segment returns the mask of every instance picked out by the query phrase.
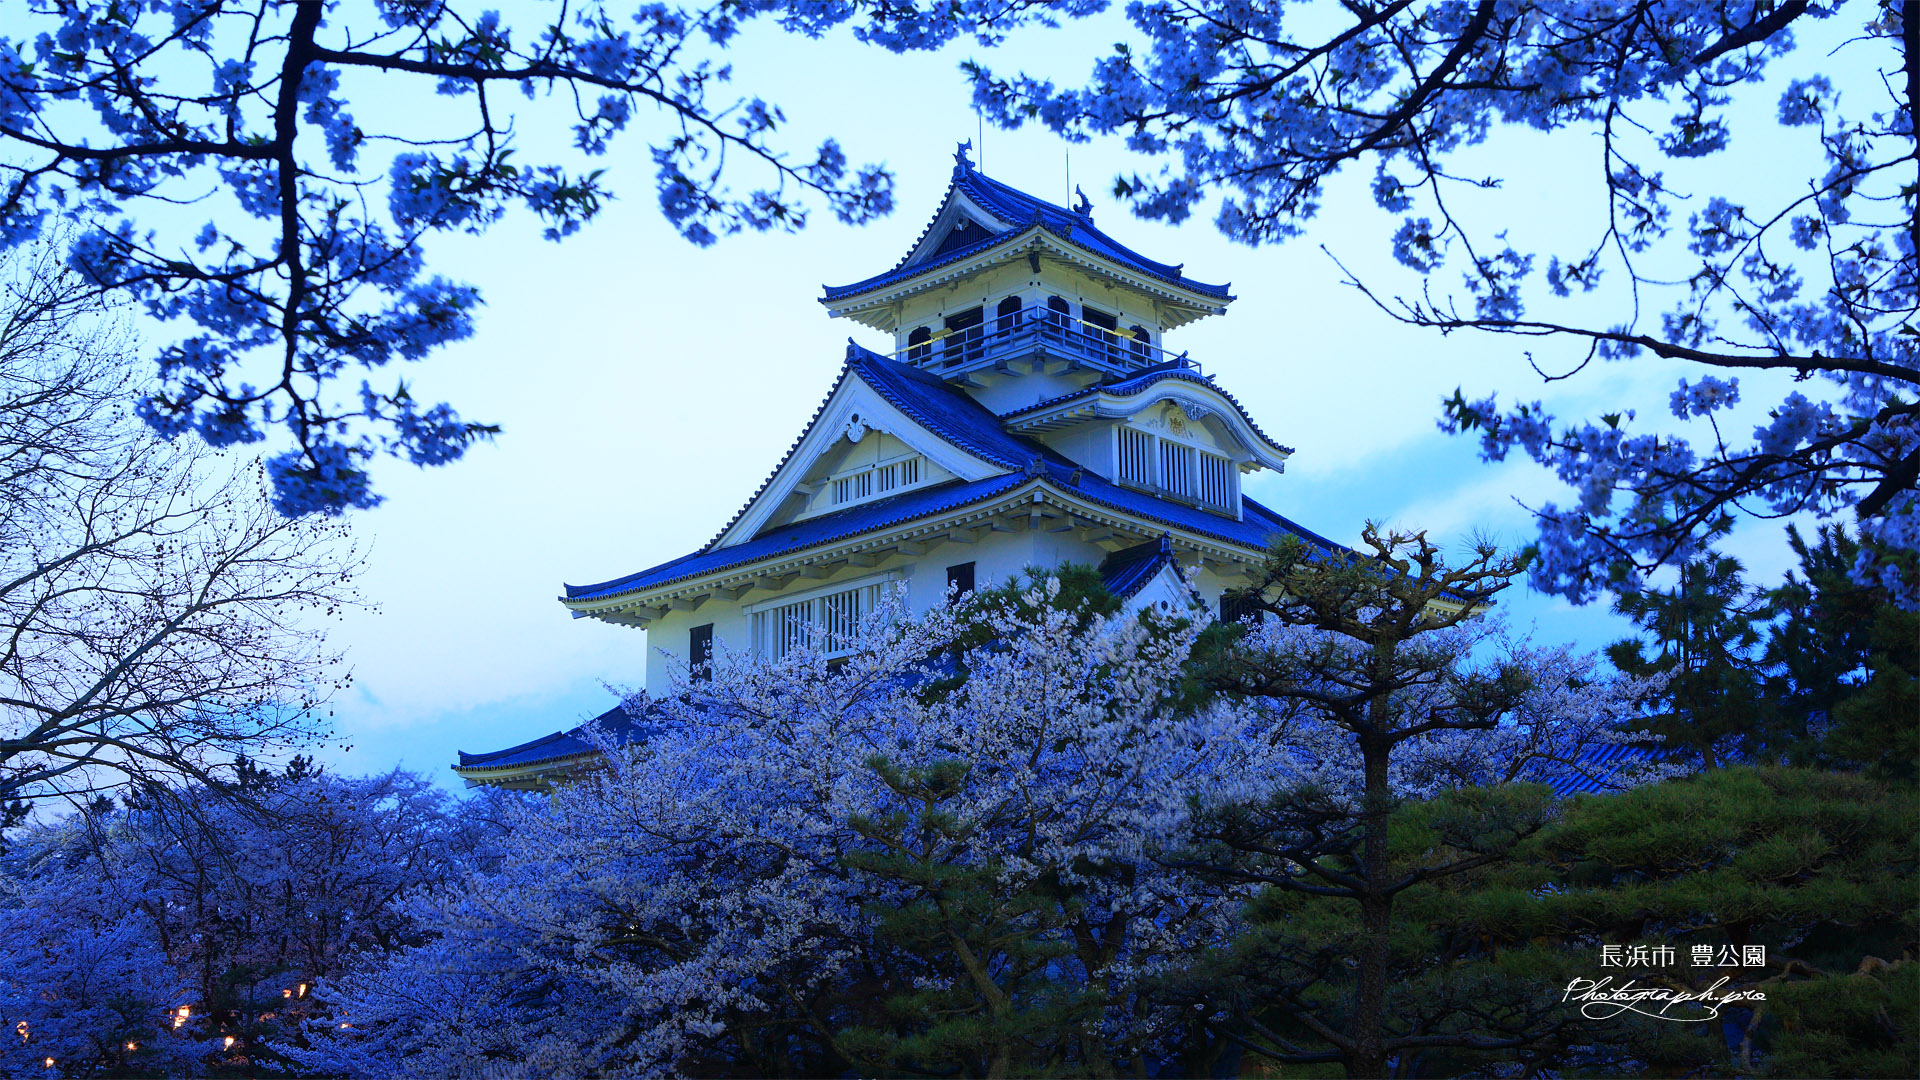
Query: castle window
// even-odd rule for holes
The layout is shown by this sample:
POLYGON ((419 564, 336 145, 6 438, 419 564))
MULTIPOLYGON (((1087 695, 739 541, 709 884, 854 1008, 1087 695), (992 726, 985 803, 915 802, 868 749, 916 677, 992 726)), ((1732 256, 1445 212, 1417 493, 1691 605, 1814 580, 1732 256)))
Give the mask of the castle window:
POLYGON ((860 501, 873 497, 873 471, 869 469, 833 480, 834 501, 836 505, 846 504, 860 501))
POLYGON ((1049 296, 1046 303, 1050 323, 1062 330, 1070 330, 1073 324, 1070 304, 1064 298, 1057 296, 1049 296))
POLYGON ((830 478, 830 488, 833 506, 847 505, 889 495, 919 485, 927 474, 922 458, 918 454, 857 468, 830 478))
POLYGON ((1089 332, 1094 339, 1094 343, 1112 359, 1116 360, 1120 358, 1119 338, 1117 331, 1117 320, 1113 315, 1083 306, 1080 314, 1084 323, 1090 324, 1089 332))
POLYGON ((1155 436, 1123 425, 1118 431, 1119 443, 1119 477, 1122 482, 1144 487, 1154 487, 1154 452, 1155 436))
POLYGON ((713 641, 714 626, 710 623, 689 628, 689 651, 690 677, 692 681, 710 681, 712 677, 713 641))
POLYGON ((948 316, 945 320, 945 327, 948 333, 943 342, 943 355, 949 368, 980 359, 984 351, 984 322, 982 308, 976 307, 948 316))
POLYGON ((919 362, 928 358, 931 354, 931 347, 930 343, 931 331, 925 326, 915 328, 909 333, 908 338, 907 361, 912 362, 919 362))
POLYGON ((1022 299, 1016 296, 1010 296, 1000 302, 996 311, 997 316, 995 328, 996 335, 1006 335, 1017 329, 1023 308, 1022 299))
POLYGON ((1166 440, 1159 440, 1159 457, 1161 485, 1170 494, 1185 498, 1193 498, 1195 481, 1194 468, 1196 452, 1194 448, 1166 440))
POLYGON ((810 645, 829 659, 851 655, 863 619, 879 607, 887 580, 883 578, 834 588, 830 591, 770 606, 751 613, 753 638, 759 654, 770 659, 778 659, 810 645))
POLYGON ((919 481, 920 461, 919 457, 912 457, 876 467, 873 471, 875 493, 883 495, 904 487, 912 486, 919 481))
POLYGON ((1204 451, 1199 451, 1199 501, 1209 506, 1225 509, 1233 508, 1233 465, 1227 458, 1204 451))
POLYGON ((1143 364, 1149 363, 1152 349, 1152 344, 1149 333, 1143 326, 1135 325, 1130 328, 1132 334, 1131 349, 1136 359, 1143 364))
POLYGON ((1232 590, 1221 593, 1218 607, 1220 623, 1235 623, 1250 617, 1257 619, 1259 612, 1250 595, 1245 590, 1232 590))
POLYGON ((976 580, 975 574, 976 562, 968 562, 947 567, 946 573, 949 596, 953 602, 957 602, 963 597, 974 592, 976 580))

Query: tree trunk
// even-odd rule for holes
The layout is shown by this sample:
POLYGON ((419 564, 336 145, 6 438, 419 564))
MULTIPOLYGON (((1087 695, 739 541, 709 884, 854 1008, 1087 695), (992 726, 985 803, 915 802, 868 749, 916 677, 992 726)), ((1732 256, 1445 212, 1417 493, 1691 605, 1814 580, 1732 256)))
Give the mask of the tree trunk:
MULTIPOLYGON (((1388 769, 1390 746, 1370 732, 1361 739, 1365 776, 1362 862, 1358 876, 1365 882, 1361 898, 1362 930, 1359 943, 1357 981, 1351 1031, 1354 1045, 1346 1060, 1347 1076, 1358 1078, 1381 1078, 1386 1076, 1385 990, 1389 976, 1391 912, 1392 896, 1383 890, 1387 876, 1387 823, 1392 801, 1388 769)), ((1384 703, 1375 702, 1372 711, 1384 711, 1384 703)), ((1372 724, 1375 732, 1386 730, 1383 725, 1372 724)))

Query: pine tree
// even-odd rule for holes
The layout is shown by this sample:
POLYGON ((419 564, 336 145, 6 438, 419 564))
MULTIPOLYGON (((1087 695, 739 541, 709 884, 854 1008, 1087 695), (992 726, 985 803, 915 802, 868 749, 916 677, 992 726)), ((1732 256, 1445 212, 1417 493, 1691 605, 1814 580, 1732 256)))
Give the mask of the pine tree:
POLYGON ((1710 554, 1680 567, 1678 584, 1670 590, 1647 589, 1617 598, 1613 610, 1636 623, 1648 637, 1621 640, 1607 648, 1607 655, 1620 670, 1631 675, 1667 677, 1661 711, 1644 719, 1642 728, 1666 746, 1687 750, 1710 769, 1730 759, 1752 759, 1764 753, 1772 731, 1764 698, 1761 648, 1766 617, 1765 601, 1745 584, 1741 563, 1729 556, 1710 554))
POLYGON ((1454 566, 1424 534, 1382 533, 1369 524, 1362 537, 1371 554, 1318 551, 1292 541, 1277 544, 1247 599, 1265 615, 1238 648, 1215 660, 1207 677, 1221 693, 1271 713, 1299 756, 1314 759, 1306 782, 1275 788, 1267 797, 1211 808, 1198 824, 1194 868, 1220 881, 1257 883, 1265 889, 1249 914, 1253 928, 1220 957, 1211 984, 1192 988, 1195 998, 1225 1010, 1230 1036, 1259 1054, 1292 1064, 1336 1063, 1355 1077, 1381 1077, 1423 1055, 1449 1052, 1465 1060, 1517 1055, 1550 1041, 1566 1024, 1541 994, 1542 981, 1483 966, 1464 979, 1453 966, 1465 954, 1437 941, 1417 899, 1442 882, 1496 866, 1552 819, 1551 792, 1538 783, 1448 788, 1434 777, 1466 777, 1469 785, 1517 778, 1447 759, 1469 733, 1517 729, 1542 718, 1531 697, 1553 680, 1521 653, 1486 656, 1493 629, 1480 617, 1524 565, 1483 543, 1454 566), (1430 803, 1412 801, 1409 787, 1446 790, 1430 803), (1350 774, 1319 772, 1318 762, 1342 762, 1350 774))
POLYGON ((1863 770, 1883 781, 1908 785, 1920 782, 1920 613, 1896 607, 1883 587, 1859 585, 1849 574, 1860 558, 1861 543, 1839 526, 1822 526, 1811 544, 1791 525, 1788 539, 1800 560, 1800 571, 1768 593, 1768 612, 1777 618, 1765 650, 1770 711, 1781 718, 1783 735, 1792 740, 1785 755, 1797 764, 1863 770))

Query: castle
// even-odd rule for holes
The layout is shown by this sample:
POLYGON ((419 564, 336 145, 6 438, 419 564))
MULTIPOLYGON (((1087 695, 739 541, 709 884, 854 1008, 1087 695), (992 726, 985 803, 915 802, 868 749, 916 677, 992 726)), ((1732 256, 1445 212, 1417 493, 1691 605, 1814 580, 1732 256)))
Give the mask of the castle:
MULTIPOLYGON (((1098 566, 1109 589, 1135 607, 1157 603, 1232 618, 1229 593, 1247 584, 1277 534, 1293 534, 1322 547, 1335 546, 1243 495, 1243 478, 1262 469, 1281 471, 1292 451, 1266 435, 1227 390, 1164 341, 1169 331, 1224 311, 1234 298, 1225 287, 1189 279, 1181 266, 1149 260, 1098 229, 1083 195, 1072 210, 1037 199, 979 173, 961 144, 948 190, 931 222, 896 267, 861 281, 824 290, 827 313, 894 336, 890 353, 850 344, 838 379, 786 455, 736 515, 702 549, 594 585, 567 585, 560 602, 576 617, 647 630, 651 648, 644 687, 655 696, 669 691, 674 666, 707 661, 716 643, 774 658, 816 634, 833 647, 887 590, 905 589, 908 607, 918 611, 1031 568, 1074 562, 1098 566)), ((577 727, 504 750, 462 755, 455 771, 470 783, 539 788, 597 755, 577 727)), ((599 720, 616 735, 635 724, 617 707, 599 720)))

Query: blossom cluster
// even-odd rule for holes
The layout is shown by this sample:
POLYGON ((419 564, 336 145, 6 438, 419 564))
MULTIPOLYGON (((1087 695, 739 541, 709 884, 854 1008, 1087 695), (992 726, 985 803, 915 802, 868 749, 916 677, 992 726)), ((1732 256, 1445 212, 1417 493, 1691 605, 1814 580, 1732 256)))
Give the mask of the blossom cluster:
MULTIPOLYGON (((1112 134, 1161 168, 1117 178, 1114 188, 1142 217, 1180 223, 1217 197, 1216 225, 1232 239, 1255 245, 1301 236, 1318 213, 1327 186, 1348 163, 1371 170, 1370 196, 1400 223, 1385 238, 1394 261, 1421 279, 1393 299, 1352 277, 1392 317, 1445 331, 1461 328, 1570 341, 1578 355, 1792 372, 1802 383, 1746 441, 1716 427, 1710 439, 1661 432, 1624 436, 1625 412, 1563 427, 1536 405, 1455 402, 1442 419, 1443 430, 1480 433, 1490 461, 1517 446, 1579 490, 1577 507, 1536 506, 1541 538, 1533 584, 1579 601, 1640 586, 1655 569, 1684 562, 1736 516, 1854 515, 1871 543, 1856 574, 1919 606, 1920 584, 1910 571, 1920 520, 1913 468, 1920 450, 1920 278, 1910 218, 1915 104, 1901 71, 1907 7, 1865 7, 1866 24, 1837 61, 1868 71, 1843 112, 1837 74, 1789 79, 1774 110, 1781 132, 1756 131, 1780 166, 1806 177, 1747 199, 1742 176, 1709 175, 1705 192, 1679 192, 1658 163, 1710 158, 1734 138, 1726 107, 1758 86, 1807 25, 1837 13, 1820 5, 1686 3, 1515 5, 1448 3, 1353 7, 1330 18, 1315 4, 1169 0, 1127 6, 1135 36, 1097 60, 1081 86, 969 64, 976 107, 1006 128, 1037 121, 1071 141, 1112 134), (1518 249, 1520 222, 1476 193, 1503 186, 1459 154, 1489 140, 1502 125, 1592 137, 1602 168, 1588 236, 1559 251, 1518 249), (1539 262, 1552 299, 1617 283, 1618 292, 1595 295, 1631 316, 1595 325, 1542 315, 1532 276, 1539 262), (1453 293, 1439 279, 1460 273, 1453 293)), ((966 1, 889 7, 864 34, 895 49, 926 48, 954 37, 929 31, 937 9, 997 31, 1062 12, 966 1)), ((1709 375, 1673 399, 1677 417, 1713 424, 1738 402, 1731 382, 1709 375)))
POLYGON ((373 456, 389 453, 423 466, 447 463, 498 429, 463 419, 450 405, 415 406, 401 380, 390 391, 351 393, 353 367, 371 376, 399 361, 417 361, 473 334, 478 291, 424 271, 421 242, 435 232, 482 232, 514 209, 537 216, 553 241, 591 221, 610 194, 600 170, 520 161, 514 143, 515 113, 500 88, 572 103, 573 146, 587 157, 601 156, 643 107, 659 108, 678 122, 652 152, 663 214, 697 245, 735 231, 802 228, 810 195, 844 221, 861 222, 891 209, 891 175, 878 166, 853 167, 833 139, 795 160, 778 149, 783 116, 760 99, 729 100, 730 68, 714 61, 746 19, 777 14, 801 32, 819 33, 847 16, 845 4, 782 13, 778 4, 644 5, 623 13, 597 2, 561 6, 547 25, 516 29, 477 3, 380 0, 84 0, 56 5, 18 5, 0 35, 0 252, 41 237, 57 217, 71 219, 70 263, 98 287, 138 301, 154 318, 188 328, 158 353, 160 381, 138 413, 167 439, 194 432, 215 446, 259 442, 278 427, 294 447, 274 458, 275 504, 286 514, 333 514, 378 503, 366 471, 373 456), (347 95, 371 86, 391 101, 416 86, 473 103, 473 118, 450 131, 372 130, 347 95), (190 244, 147 226, 177 222, 176 207, 205 201, 209 187, 220 195, 190 244), (764 170, 766 183, 735 193, 714 165, 729 151, 764 170))
MULTIPOLYGON (((1202 622, 1169 612, 1099 616, 1061 599, 1057 578, 1022 594, 905 617, 886 605, 865 620, 851 655, 828 658, 824 636, 773 661, 719 649, 701 679, 682 677, 669 695, 628 698, 644 737, 602 744, 606 764, 513 811, 498 862, 421 909, 443 936, 343 976, 319 992, 332 1011, 297 1057, 311 1068, 375 1077, 401 1068, 466 1076, 485 1058, 508 1058, 557 1075, 659 1075, 724 1061, 752 1071, 756 1030, 779 1024, 863 1070, 943 1068, 938 1039, 889 1041, 896 1026, 918 1031, 901 1001, 924 1000, 929 1015, 987 1016, 1076 1005, 1047 1021, 1050 1043, 1090 1068, 1163 1057, 1194 1017, 1191 1004, 1158 991, 1238 928, 1247 888, 1205 881, 1180 867, 1196 812, 1302 785, 1337 789, 1356 759, 1350 732, 1244 701, 1191 699, 1183 681, 1202 622)), ((1536 691, 1498 729, 1437 733, 1407 756, 1394 781, 1407 795, 1539 777, 1613 735, 1646 687, 1596 676, 1593 659, 1509 641, 1500 662, 1532 681, 1536 691)), ((1330 647, 1278 627, 1258 627, 1245 646, 1268 654, 1330 647)), ((1478 624, 1437 645, 1462 665, 1501 634, 1478 624)), ((1431 686, 1409 709, 1434 705, 1465 683, 1431 686)))

